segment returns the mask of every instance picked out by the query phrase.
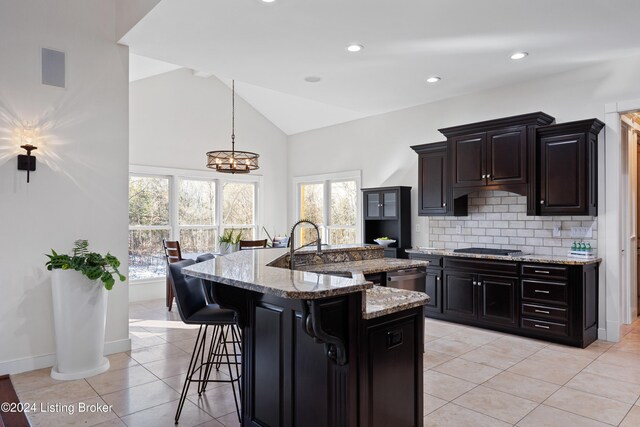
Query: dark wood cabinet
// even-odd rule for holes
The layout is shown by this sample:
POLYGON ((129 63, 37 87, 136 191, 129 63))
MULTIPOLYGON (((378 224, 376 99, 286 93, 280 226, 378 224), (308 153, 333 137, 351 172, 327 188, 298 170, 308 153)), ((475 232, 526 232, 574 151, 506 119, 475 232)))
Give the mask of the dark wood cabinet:
POLYGON ((537 190, 538 198, 538 215, 597 215, 597 135, 605 124, 597 119, 586 120, 542 127, 537 130, 538 154, 539 173, 537 190))
POLYGON ((418 155, 419 180, 418 185, 418 215, 423 216, 453 215, 458 216, 467 216, 467 200, 466 196, 453 200, 450 182, 448 146, 446 141, 436 143, 426 144, 411 147, 418 155))
POLYGON ((388 237, 397 241, 385 250, 385 257, 406 258, 405 249, 411 248, 411 210, 410 195, 411 187, 397 187, 367 188, 363 190, 363 203, 364 221, 363 225, 364 243, 375 244, 374 240, 381 237, 388 237))
POLYGON ((535 129, 554 122, 554 118, 541 112, 527 114, 440 129, 447 138, 450 151, 451 179, 454 199, 476 191, 489 190, 502 190, 524 195, 528 194, 528 185, 535 177, 533 165, 528 162, 528 156, 535 144, 535 129))
POLYGON ((428 254, 411 253, 409 258, 429 261, 426 291, 431 298, 429 305, 425 307, 425 316, 561 343, 584 348, 597 339, 598 297, 598 263, 567 265, 557 264, 504 261, 428 254), (442 288, 440 292, 434 277, 442 276, 442 288))

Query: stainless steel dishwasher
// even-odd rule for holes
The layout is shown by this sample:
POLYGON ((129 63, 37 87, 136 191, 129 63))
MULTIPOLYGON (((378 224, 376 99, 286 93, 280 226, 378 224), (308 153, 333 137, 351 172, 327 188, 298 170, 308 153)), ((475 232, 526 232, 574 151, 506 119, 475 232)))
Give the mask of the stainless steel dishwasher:
POLYGON ((419 268, 409 268, 411 269, 400 270, 389 272, 387 274, 387 285, 388 287, 424 292, 426 291, 426 273, 425 269, 419 268))

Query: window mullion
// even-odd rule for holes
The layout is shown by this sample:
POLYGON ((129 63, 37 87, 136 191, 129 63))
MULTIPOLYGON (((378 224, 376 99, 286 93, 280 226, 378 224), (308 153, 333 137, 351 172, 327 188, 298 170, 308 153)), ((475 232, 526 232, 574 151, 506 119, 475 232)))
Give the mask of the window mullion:
POLYGON ((169 179, 170 196, 169 199, 169 209, 170 207, 169 217, 171 228, 171 235, 173 240, 179 240, 180 238, 178 219, 178 197, 179 178, 175 176, 170 176, 169 179))

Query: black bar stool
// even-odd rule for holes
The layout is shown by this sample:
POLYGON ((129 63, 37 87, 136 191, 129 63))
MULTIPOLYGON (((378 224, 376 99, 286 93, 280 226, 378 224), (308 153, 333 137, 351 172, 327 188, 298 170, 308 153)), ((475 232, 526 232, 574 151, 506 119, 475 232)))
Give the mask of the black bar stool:
POLYGON ((187 395, 190 386, 192 382, 198 383, 198 396, 206 391, 207 382, 226 382, 231 383, 239 421, 241 421, 240 400, 236 392, 236 384, 241 397, 240 372, 241 342, 240 331, 236 323, 235 314, 232 310, 222 309, 216 304, 209 302, 201 279, 185 276, 182 272, 182 268, 195 264, 195 260, 188 259, 169 264, 169 271, 171 276, 176 303, 182 321, 187 324, 196 324, 200 325, 175 417, 175 423, 178 423, 187 395), (218 370, 222 365, 226 365, 230 380, 210 379, 212 368, 218 370), (211 327, 211 337, 207 350, 207 334, 211 327), (232 347, 231 353, 228 346, 232 347))

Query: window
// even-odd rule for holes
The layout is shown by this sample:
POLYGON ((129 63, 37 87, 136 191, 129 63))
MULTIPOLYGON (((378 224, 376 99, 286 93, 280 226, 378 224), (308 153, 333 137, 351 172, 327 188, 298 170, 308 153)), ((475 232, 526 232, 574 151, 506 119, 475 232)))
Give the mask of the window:
MULTIPOLYGON (((360 213, 359 193, 360 189, 360 172, 348 172, 344 173, 309 177, 294 178, 297 197, 297 207, 296 218, 301 219, 308 219, 318 225, 321 231, 322 241, 331 244, 353 244, 361 240, 359 223, 360 213)), ((315 240, 315 232, 309 227, 303 227, 295 245, 306 244, 315 240)))
POLYGON ((209 252, 216 252, 218 248, 218 237, 227 229, 241 230, 243 239, 254 239, 258 229, 258 192, 261 176, 256 176, 225 179, 217 177, 213 180, 210 172, 172 170, 149 167, 131 166, 132 171, 129 182, 129 277, 130 281, 157 279, 166 275, 166 265, 162 243, 163 239, 179 239, 183 254, 209 252))

